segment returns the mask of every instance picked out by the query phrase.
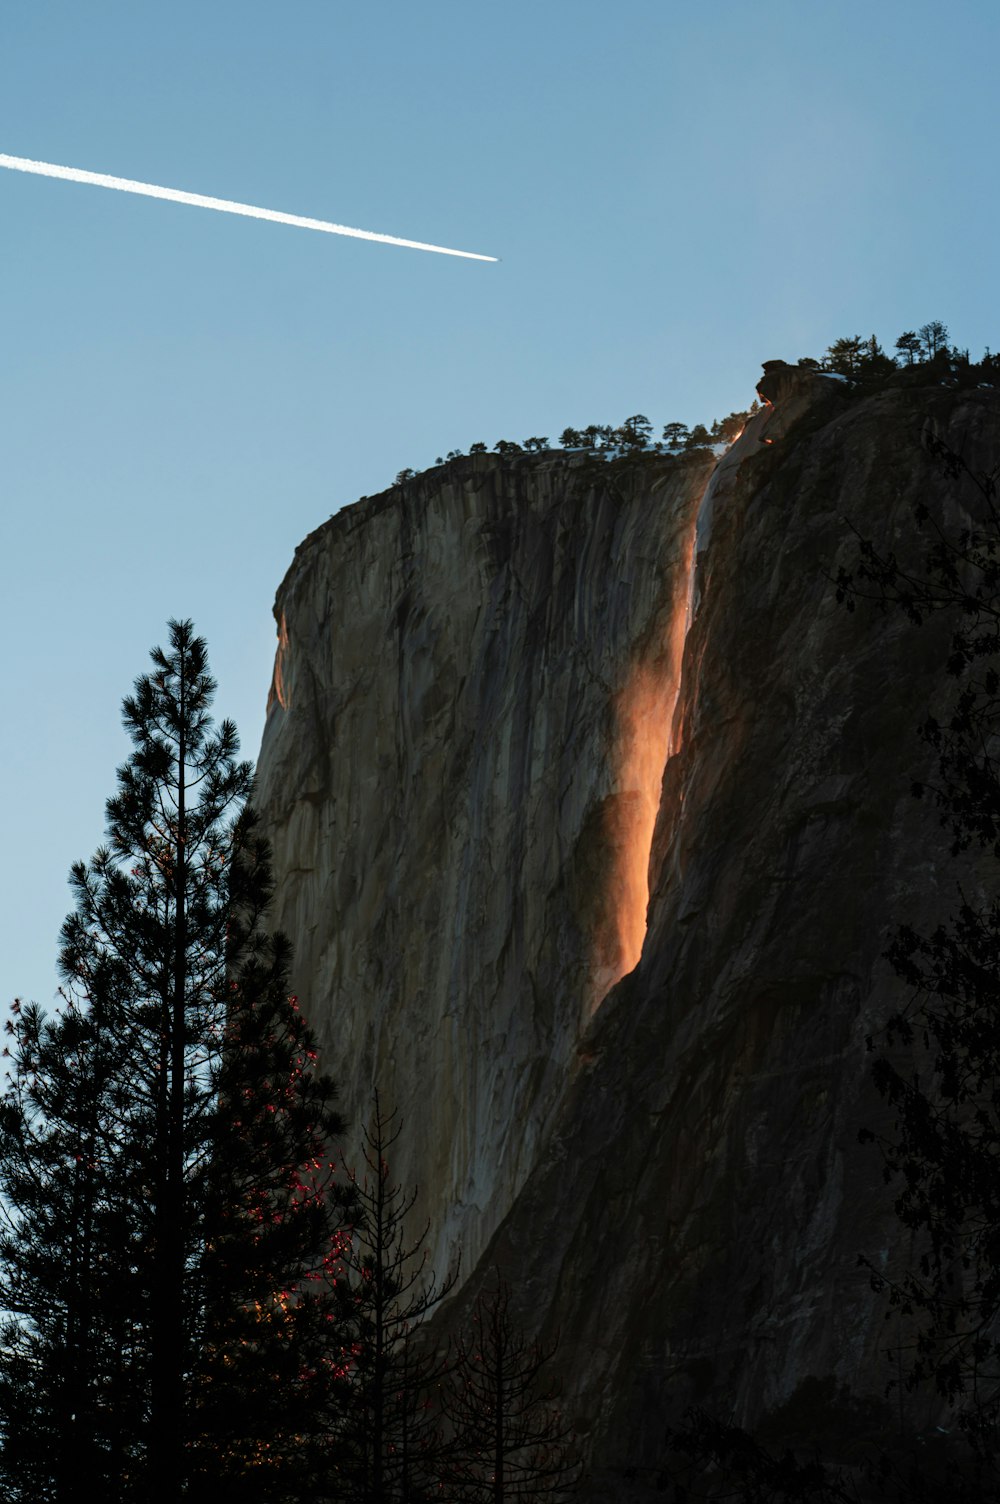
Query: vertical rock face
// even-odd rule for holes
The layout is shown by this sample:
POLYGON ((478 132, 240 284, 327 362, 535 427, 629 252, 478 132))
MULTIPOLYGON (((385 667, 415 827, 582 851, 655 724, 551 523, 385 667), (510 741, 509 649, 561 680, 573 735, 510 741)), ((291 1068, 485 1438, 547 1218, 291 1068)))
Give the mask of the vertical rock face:
POLYGON ((638 959, 644 927, 648 857, 678 680, 694 516, 712 461, 704 454, 684 463, 652 460, 613 481, 583 457, 461 460, 337 514, 302 545, 278 595, 279 647, 259 771, 259 801, 274 842, 278 888, 276 922, 295 942, 295 981, 352 1118, 365 1118, 375 1085, 406 1122, 393 1172, 418 1187, 442 1265, 461 1245, 464 1268, 472 1267, 535 1162, 547 1119, 574 1069, 581 1030, 604 994, 638 959))
POLYGON ((657 1468, 665 1420, 710 1395, 751 1424, 814 1374, 880 1394, 883 1323, 857 1253, 893 1263, 898 1238, 876 1156, 856 1145, 859 1125, 880 1123, 864 1042, 897 995, 882 953, 893 924, 949 912, 956 880, 935 815, 908 796, 922 754, 913 730, 938 691, 943 622, 916 631, 895 616, 839 609, 830 579, 855 548, 846 519, 904 556, 914 545, 911 503, 919 496, 954 522, 962 499, 919 446, 927 420, 980 469, 1000 455, 1000 407, 995 391, 897 390, 852 403, 835 382, 771 365, 760 390, 772 402, 716 466, 651 458, 621 478, 566 457, 463 461, 339 514, 303 544, 278 596, 279 654, 260 768, 260 801, 276 845, 280 922, 295 943, 298 986, 352 1112, 361 1113, 376 1081, 407 1119, 396 1173, 420 1183, 442 1260, 460 1239, 467 1301, 494 1260, 512 1276, 525 1326, 562 1335, 563 1378, 594 1469, 595 1498, 640 1496, 625 1469, 657 1468))

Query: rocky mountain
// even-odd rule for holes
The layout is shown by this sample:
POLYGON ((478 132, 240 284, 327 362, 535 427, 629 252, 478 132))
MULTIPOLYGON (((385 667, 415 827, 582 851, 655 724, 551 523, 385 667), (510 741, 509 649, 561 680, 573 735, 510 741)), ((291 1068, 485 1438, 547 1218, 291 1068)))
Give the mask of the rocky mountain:
POLYGON ((610 463, 577 452, 460 458, 337 513, 302 544, 276 598, 279 644, 259 771, 259 802, 276 850, 278 922, 295 944, 295 983, 350 1114, 365 1117, 375 1085, 404 1121, 393 1177, 417 1186, 439 1270, 461 1249, 460 1312, 495 1263, 510 1277, 525 1327, 560 1337, 561 1377, 592 1468, 594 1497, 638 1498, 658 1469, 665 1423, 691 1401, 718 1402, 752 1425, 819 1377, 874 1396, 884 1388, 882 1309, 857 1258, 862 1250, 891 1268, 904 1254, 875 1152, 857 1145, 858 1126, 882 1121, 865 1042, 899 994, 882 954, 894 923, 948 913, 957 883, 985 875, 951 861, 934 813, 909 795, 924 754, 914 728, 940 691, 943 622, 915 629, 900 616, 838 607, 831 577, 857 550, 852 524, 887 548, 914 549, 912 503, 920 497, 955 522, 965 501, 920 445, 928 424, 981 468, 1000 455, 1000 401, 996 391, 906 387, 859 399, 842 381, 771 361, 759 388, 766 405, 725 454, 643 455, 610 463))

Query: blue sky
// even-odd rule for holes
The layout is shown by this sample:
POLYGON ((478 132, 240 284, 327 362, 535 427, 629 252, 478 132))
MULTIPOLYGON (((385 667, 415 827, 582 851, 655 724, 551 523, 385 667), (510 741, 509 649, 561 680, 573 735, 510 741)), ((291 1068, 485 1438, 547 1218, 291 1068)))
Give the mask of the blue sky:
POLYGON ((1 763, 0 992, 52 999, 56 934, 68 903, 67 868, 98 845, 115 768, 126 752, 118 705, 171 616, 192 616, 209 641, 222 712, 237 719, 249 755, 258 747, 274 643, 270 604, 297 543, 335 510, 450 449, 646 413, 654 420, 707 421, 749 403, 762 359, 818 354, 838 335, 877 332, 890 346, 900 331, 939 317, 972 353, 1000 345, 996 285, 999 8, 993 0, 942 7, 919 0, 777 0, 759 6, 643 0, 421 0, 123 3, 5 0, 0 25, 0 150, 500 256, 497 267, 363 243, 7 172, 0 173, 0 570, 9 631, 1 763))

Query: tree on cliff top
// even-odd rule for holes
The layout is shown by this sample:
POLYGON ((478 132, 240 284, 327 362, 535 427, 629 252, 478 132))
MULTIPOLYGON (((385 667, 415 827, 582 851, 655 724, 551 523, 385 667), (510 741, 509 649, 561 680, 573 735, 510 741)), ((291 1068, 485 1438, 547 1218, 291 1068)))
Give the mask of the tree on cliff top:
POLYGON ((316 1072, 313 1039, 287 989, 287 946, 260 927, 272 891, 268 854, 247 804, 252 781, 231 722, 214 727, 205 647, 188 622, 172 622, 169 653, 154 649, 152 671, 138 680, 122 711, 134 747, 107 807, 108 844, 71 873, 77 908, 63 926, 61 962, 69 1002, 62 1017, 47 1021, 34 1009, 14 1014, 12 1080, 3 1100, 0 1189, 10 1209, 0 1255, 4 1303, 13 1316, 0 1357, 0 1381, 16 1404, 6 1412, 3 1460, 11 1496, 70 1499, 104 1488, 112 1497, 175 1503, 239 1484, 241 1498, 296 1497, 312 1431, 320 1428, 341 1363, 331 1341, 329 1267, 336 1256, 337 1205, 325 1146, 343 1126, 332 1105, 332 1083, 316 1072), (67 1465, 84 1428, 93 1471, 67 1465), (36 1420, 49 1426, 49 1462, 31 1442, 36 1420), (30 1458, 37 1477, 32 1482, 17 1459, 30 1458))
POLYGON ((626 418, 616 433, 617 443, 627 448, 642 449, 647 447, 651 441, 653 426, 649 419, 641 414, 636 414, 626 418))
POLYGON ((895 347, 905 359, 907 365, 912 365, 915 359, 919 355, 921 346, 918 334, 914 331, 904 331, 895 342, 895 347))
POLYGON ((689 430, 687 426, 678 422, 672 422, 665 425, 662 434, 662 442, 667 449, 681 449, 686 447, 689 436, 689 430))
POLYGON ((862 357, 863 340, 860 335, 836 339, 827 350, 824 363, 827 369, 852 377, 856 372, 862 357))
POLYGON ((927 359, 931 360, 940 353, 947 350, 949 337, 949 332, 946 325, 938 319, 922 325, 918 332, 921 345, 927 359))

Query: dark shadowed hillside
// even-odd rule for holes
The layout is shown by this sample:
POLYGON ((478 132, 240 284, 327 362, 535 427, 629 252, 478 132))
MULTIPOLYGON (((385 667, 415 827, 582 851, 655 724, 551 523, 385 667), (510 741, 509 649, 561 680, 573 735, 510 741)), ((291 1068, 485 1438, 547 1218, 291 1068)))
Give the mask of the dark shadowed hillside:
MULTIPOLYGON (((914 729, 941 692, 942 621, 917 629, 897 613, 844 612, 830 580, 857 549, 848 518, 886 549, 915 550, 913 501, 954 525, 967 499, 920 443, 927 424, 980 469, 1000 456, 1000 394, 935 385, 896 387, 859 398, 830 377, 772 364, 760 388, 768 404, 718 462, 708 451, 604 465, 562 453, 460 459, 339 513, 303 543, 277 597, 280 646, 260 766, 260 800, 277 852, 279 921, 295 944, 298 989, 355 1114, 363 1114, 376 1081, 407 1122, 396 1170, 419 1187, 440 1263, 461 1243, 464 1303, 499 1262, 525 1327, 560 1339, 567 1407, 585 1439, 598 1497, 637 1497, 626 1469, 657 1469, 665 1424, 691 1400, 720 1403, 755 1425, 815 1377, 881 1396, 886 1328, 858 1252, 895 1267, 905 1255, 876 1153, 857 1146, 858 1128, 881 1121, 865 1041, 899 996, 883 952, 893 925, 948 913, 959 877, 974 888, 987 879, 973 855, 954 863, 934 811, 908 792, 926 757, 914 729)), ((907 1398, 914 1429, 932 1417, 907 1398)))

